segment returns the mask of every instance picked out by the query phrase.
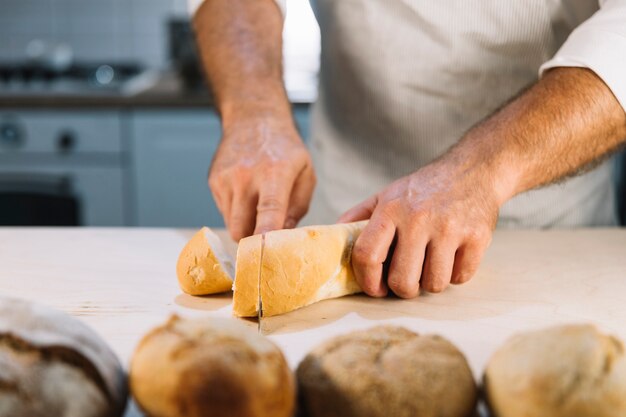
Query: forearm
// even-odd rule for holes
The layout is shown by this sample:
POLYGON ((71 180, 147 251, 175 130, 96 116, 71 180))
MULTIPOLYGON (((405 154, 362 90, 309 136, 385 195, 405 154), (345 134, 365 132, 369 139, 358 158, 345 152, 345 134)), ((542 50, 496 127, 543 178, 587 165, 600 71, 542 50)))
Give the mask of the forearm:
POLYGON ((517 194, 558 180, 581 171, 615 149, 626 140, 626 114, 606 85, 591 71, 578 68, 557 68, 547 73, 543 79, 510 103, 468 132, 464 137, 442 160, 454 163, 466 170, 486 168, 500 204, 517 194))
POLYGON ((200 53, 212 91, 225 126, 253 117, 257 118, 271 115, 286 120, 290 119, 290 108, 282 80, 282 17, 279 9, 273 0, 206 0, 196 13, 193 22, 200 53))

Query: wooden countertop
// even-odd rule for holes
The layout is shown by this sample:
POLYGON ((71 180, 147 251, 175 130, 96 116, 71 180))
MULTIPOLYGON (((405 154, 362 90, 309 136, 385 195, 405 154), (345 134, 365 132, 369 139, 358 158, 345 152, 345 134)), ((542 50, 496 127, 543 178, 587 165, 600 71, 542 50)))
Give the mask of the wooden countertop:
MULTIPOLYGON (((358 296, 326 301, 268 321, 269 335, 284 351, 293 368, 311 348, 327 338, 352 330, 387 323, 402 325, 422 333, 438 333, 450 339, 466 354, 477 379, 491 353, 515 332, 568 322, 590 322, 626 340, 626 229, 583 229, 570 231, 498 231, 477 275, 471 282, 436 295, 424 295, 412 300, 389 298, 381 300, 358 296)), ((179 251, 193 233, 189 230, 161 229, 68 229, 0 228, 0 293, 43 303, 67 312, 93 327, 117 352, 123 362, 127 363, 135 345, 142 335, 173 312, 186 316, 231 316, 231 294, 208 297, 193 297, 182 294, 177 285, 175 265, 179 251)), ((127 415, 138 415, 132 406, 127 415)), ((230 250, 235 250, 235 245, 229 242, 230 250)))

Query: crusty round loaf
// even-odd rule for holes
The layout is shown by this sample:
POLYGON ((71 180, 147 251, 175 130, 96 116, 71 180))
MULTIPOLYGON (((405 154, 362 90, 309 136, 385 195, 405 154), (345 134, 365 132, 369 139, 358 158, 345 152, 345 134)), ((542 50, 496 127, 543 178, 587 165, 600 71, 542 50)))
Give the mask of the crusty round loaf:
POLYGON ((294 378, 280 350, 269 340, 233 320, 204 318, 198 319, 182 319, 174 315, 169 321, 147 334, 138 345, 131 362, 130 379, 131 390, 138 404, 151 417, 201 417, 218 416, 241 417, 291 417, 295 406, 295 385, 294 378))
POLYGON ((337 337, 322 344, 306 356, 297 369, 298 387, 302 406, 310 417, 415 417, 468 417, 474 413, 477 396, 477 388, 468 364, 462 353, 449 342, 441 337, 432 335, 422 336, 400 327, 380 326, 364 331, 358 331, 337 337))
POLYGON ((626 362, 623 343, 614 337, 602 334, 593 325, 566 325, 521 334, 511 338, 493 355, 488 364, 484 378, 485 393, 493 414, 498 417, 626 417, 626 362))
POLYGON ((36 304, 9 298, 0 298, 0 417, 114 417, 122 415, 126 405, 127 395, 126 377, 121 366, 114 353, 93 331, 78 320, 58 311, 36 304))

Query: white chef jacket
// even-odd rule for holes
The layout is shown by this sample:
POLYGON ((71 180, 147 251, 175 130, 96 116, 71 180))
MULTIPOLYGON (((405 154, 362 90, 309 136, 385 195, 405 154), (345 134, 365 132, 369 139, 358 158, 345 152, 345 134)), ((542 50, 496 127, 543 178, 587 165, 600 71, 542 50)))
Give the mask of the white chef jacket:
MULTIPOLYGON (((311 0, 321 29, 322 45, 319 96, 312 113, 312 152, 318 178, 318 185, 308 222, 332 223, 342 212, 380 190, 394 180, 417 170, 442 154, 476 123, 490 114, 549 68, 567 66, 591 68, 606 84, 626 110, 626 0, 536 0, 440 0, 311 0)), ((590 172, 555 185, 523 193, 505 204, 500 211, 498 227, 566 227, 616 224, 611 162, 607 162, 590 172)), ((286 0, 276 0, 284 13, 286 0)), ((202 0, 190 0, 198 5, 202 0)))

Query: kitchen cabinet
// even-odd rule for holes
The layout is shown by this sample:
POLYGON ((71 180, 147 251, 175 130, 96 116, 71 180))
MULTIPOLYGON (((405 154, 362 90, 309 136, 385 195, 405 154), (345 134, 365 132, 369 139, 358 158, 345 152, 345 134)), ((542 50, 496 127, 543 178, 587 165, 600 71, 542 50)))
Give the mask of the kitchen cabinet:
POLYGON ((221 135, 221 126, 217 116, 212 110, 204 110, 186 111, 170 110, 148 111, 137 111, 132 113, 130 134, 131 142, 133 189, 132 193, 135 201, 135 223, 139 226, 155 226, 198 227, 204 225, 215 227, 223 225, 221 217, 210 194, 207 183, 207 172, 221 135))
MULTIPOLYGON (((166 110, 135 111, 131 113, 130 120, 131 160, 133 184, 132 189, 133 199, 135 203, 135 216, 134 223, 139 226, 152 227, 190 227, 195 228, 205 225, 212 227, 222 227, 224 223, 212 197, 207 184, 208 169, 221 137, 221 126, 217 114, 210 109, 186 110, 164 109, 166 110)), ((308 140, 308 106, 299 105, 294 108, 294 116, 303 136, 308 140)))
POLYGON ((127 168, 122 127, 123 115, 118 111, 63 111, 1 110, 0 115, 0 224, 11 225, 59 225, 120 226, 129 224, 129 211, 125 203, 125 189, 127 168))

